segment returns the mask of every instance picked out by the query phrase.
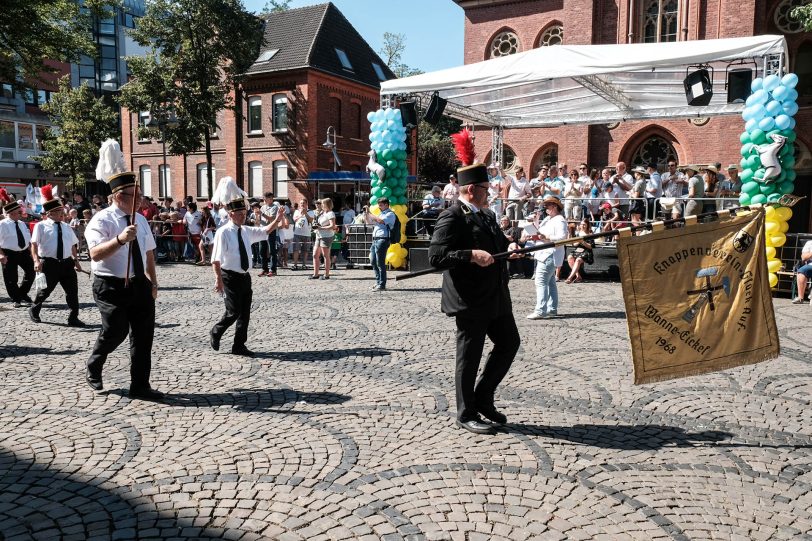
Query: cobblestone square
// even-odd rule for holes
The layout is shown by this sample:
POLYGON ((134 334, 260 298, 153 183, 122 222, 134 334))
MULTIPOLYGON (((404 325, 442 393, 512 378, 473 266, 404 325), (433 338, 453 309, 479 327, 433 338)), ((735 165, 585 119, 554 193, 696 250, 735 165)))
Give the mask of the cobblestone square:
POLYGON ((340 269, 330 281, 307 281, 307 274, 282 269, 276 278, 254 278, 254 304, 248 345, 260 355, 251 360, 228 354, 233 330, 225 334, 219 354, 208 348, 208 331, 222 313, 222 301, 213 294, 210 268, 166 264, 158 269, 161 286, 151 384, 170 395, 164 404, 127 399, 129 372, 126 346, 112 354, 104 371, 105 393, 96 395, 84 383, 84 365, 98 332, 99 314, 92 301, 89 277, 80 274, 81 318, 92 326, 84 331, 67 328, 64 297, 58 289, 42 311, 43 324, 33 324, 24 311, 4 302, 0 311, 0 539, 242 539, 302 540, 681 539, 812 539, 812 426, 809 408, 812 385, 812 307, 774 300, 783 353, 777 360, 704 376, 634 387, 620 285, 607 283, 560 284, 561 319, 526 321, 535 299, 532 280, 516 280, 510 284, 523 346, 496 399, 510 421, 496 436, 479 436, 454 428, 454 321, 439 312, 439 274, 391 284, 389 292, 371 292, 372 271, 340 269))

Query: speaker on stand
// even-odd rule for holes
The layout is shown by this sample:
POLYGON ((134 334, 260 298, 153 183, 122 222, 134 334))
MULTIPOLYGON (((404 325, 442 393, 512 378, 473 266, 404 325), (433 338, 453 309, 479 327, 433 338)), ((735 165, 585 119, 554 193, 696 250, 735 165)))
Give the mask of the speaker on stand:
POLYGON ((751 93, 752 69, 736 69, 727 73, 727 103, 744 103, 751 93))
POLYGON ((423 119, 430 124, 435 125, 439 123, 442 118, 443 113, 448 101, 440 97, 438 92, 435 92, 432 97, 423 119))

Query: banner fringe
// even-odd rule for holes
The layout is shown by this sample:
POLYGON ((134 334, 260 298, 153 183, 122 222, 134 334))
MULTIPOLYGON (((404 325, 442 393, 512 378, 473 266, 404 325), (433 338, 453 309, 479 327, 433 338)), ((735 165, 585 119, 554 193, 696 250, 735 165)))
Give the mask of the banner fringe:
POLYGON ((639 378, 635 372, 635 385, 655 383, 689 377, 698 376, 730 369, 757 364, 763 362, 773 360, 780 356, 780 346, 777 353, 767 352, 759 356, 753 355, 746 359, 742 360, 741 358, 733 359, 723 362, 718 362, 713 366, 706 366, 691 370, 687 370, 678 374, 672 373, 665 373, 661 375, 649 375, 644 378, 639 378))

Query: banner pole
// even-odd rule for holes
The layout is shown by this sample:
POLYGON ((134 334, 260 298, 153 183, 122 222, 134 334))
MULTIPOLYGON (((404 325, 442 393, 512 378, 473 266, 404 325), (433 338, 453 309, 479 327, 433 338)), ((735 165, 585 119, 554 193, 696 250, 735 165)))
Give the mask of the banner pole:
MULTIPOLYGON (((759 204, 735 207, 729 209, 719 210, 688 217, 683 217, 661 221, 648 221, 638 225, 589 235, 582 237, 574 237, 546 243, 516 250, 493 254, 494 260, 502 260, 514 255, 521 255, 544 249, 558 247, 601 238, 608 238, 618 235, 621 230, 633 232, 645 230, 651 231, 654 224, 666 226, 679 223, 684 224, 687 218, 694 219, 735 215, 739 211, 750 211, 769 206, 792 206, 801 198, 797 198, 793 201, 783 201, 771 202, 763 205, 759 204)), ((395 282, 446 270, 432 267, 432 268, 394 276, 395 282)))

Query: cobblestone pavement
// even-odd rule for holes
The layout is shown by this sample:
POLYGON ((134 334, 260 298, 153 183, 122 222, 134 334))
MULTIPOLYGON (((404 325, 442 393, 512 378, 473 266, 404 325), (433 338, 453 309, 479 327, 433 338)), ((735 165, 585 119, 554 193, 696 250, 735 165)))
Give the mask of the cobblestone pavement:
MULTIPOLYGON (((24 311, 0 304, 0 539, 383 539, 645 539, 812 539, 812 426, 809 407, 812 388, 812 308, 775 300, 783 351, 778 360, 716 374, 634 387, 619 284, 561 284, 562 319, 526 321, 535 297, 531 280, 511 283, 523 347, 496 400, 511 422, 496 436, 478 436, 456 429, 453 422, 454 323, 439 312, 439 275, 394 284, 384 293, 371 293, 371 270, 337 271, 331 281, 306 281, 306 274, 284 270, 275 278, 254 278, 254 308, 249 340, 260 356, 249 360, 209 350, 206 333, 222 312, 222 302, 210 292, 210 269, 162 265, 152 383, 171 395, 165 404, 128 400, 129 371, 123 348, 111 355, 104 373, 106 393, 96 396, 83 382, 83 366, 98 329, 99 315, 92 303, 88 277, 80 276, 82 318, 95 327, 78 331, 62 326, 68 314, 58 291, 41 315, 47 326, 30 323, 24 311)), ((223 339, 223 350, 229 348, 232 330, 223 339)))

